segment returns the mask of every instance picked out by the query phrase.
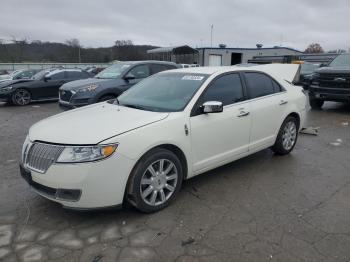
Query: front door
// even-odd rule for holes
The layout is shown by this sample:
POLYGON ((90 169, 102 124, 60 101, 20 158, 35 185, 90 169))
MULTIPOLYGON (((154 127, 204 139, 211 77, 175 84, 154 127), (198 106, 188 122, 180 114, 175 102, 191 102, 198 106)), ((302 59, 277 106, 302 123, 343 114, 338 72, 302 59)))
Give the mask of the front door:
POLYGON ((62 85, 68 81, 66 75, 65 71, 59 71, 59 72, 51 74, 49 73, 46 78, 42 81, 41 86, 39 89, 40 91, 40 97, 41 99, 52 98, 58 98, 59 89, 62 85))
POLYGON ((251 121, 250 116, 250 108, 249 103, 245 101, 245 97, 239 73, 231 73, 220 76, 212 81, 197 102, 190 119, 190 130, 192 146, 194 172, 199 173, 228 162, 233 161, 238 155, 248 152, 249 137, 251 121), (205 114, 201 112, 201 104, 210 101, 219 101, 223 103, 224 107, 223 112, 217 113, 205 114))
POLYGON ((143 65, 137 65, 131 69, 130 70, 127 74, 126 72, 125 79, 126 77, 124 88, 125 90, 129 88, 135 84, 139 82, 150 75, 150 70, 149 65, 145 64, 143 65))

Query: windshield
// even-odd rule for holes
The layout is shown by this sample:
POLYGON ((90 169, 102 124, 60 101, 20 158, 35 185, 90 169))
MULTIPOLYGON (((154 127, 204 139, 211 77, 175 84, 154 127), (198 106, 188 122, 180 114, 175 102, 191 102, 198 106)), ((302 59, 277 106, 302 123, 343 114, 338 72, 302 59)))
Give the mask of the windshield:
POLYGON ((180 73, 172 73, 168 72, 155 75, 140 82, 118 97, 120 105, 145 110, 161 112, 174 112, 183 110, 196 92, 207 78, 209 76, 204 74, 180 73))
POLYGON ((345 66, 350 67, 350 54, 345 54, 347 55, 340 55, 335 58, 330 64, 329 66, 337 67, 341 67, 345 66))
POLYGON ((132 65, 128 63, 117 63, 105 69, 96 75, 95 78, 104 79, 115 79, 119 77, 132 65))
POLYGON ((314 72, 319 66, 318 64, 304 63, 305 64, 301 64, 301 74, 310 74, 314 72))

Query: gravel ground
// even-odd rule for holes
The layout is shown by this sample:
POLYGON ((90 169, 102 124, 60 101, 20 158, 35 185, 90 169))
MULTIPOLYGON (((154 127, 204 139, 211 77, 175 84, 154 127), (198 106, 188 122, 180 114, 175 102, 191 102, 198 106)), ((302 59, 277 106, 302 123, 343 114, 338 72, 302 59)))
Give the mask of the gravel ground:
POLYGON ((160 212, 148 215, 140 213, 132 209, 97 212, 79 212, 66 210, 32 192, 19 175, 18 164, 22 144, 28 129, 36 121, 60 112, 57 103, 38 103, 26 107, 0 106, 0 261, 207 261, 350 261, 350 106, 334 103, 327 103, 323 111, 310 111, 307 125, 320 127, 318 136, 300 135, 298 143, 292 154, 282 157, 274 156, 269 149, 209 172, 185 182, 182 191, 172 205, 160 212))

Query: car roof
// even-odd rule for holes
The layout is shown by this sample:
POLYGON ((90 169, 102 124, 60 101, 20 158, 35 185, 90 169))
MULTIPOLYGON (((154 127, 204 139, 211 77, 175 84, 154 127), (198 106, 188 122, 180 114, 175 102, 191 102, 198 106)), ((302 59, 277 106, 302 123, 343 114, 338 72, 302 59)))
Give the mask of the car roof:
POLYGON ((292 64, 264 64, 266 65, 246 66, 229 66, 207 67, 197 67, 183 68, 167 71, 161 72, 158 74, 164 74, 168 72, 173 73, 201 74, 205 74, 210 75, 226 73, 237 71, 256 71, 266 73, 271 76, 286 80, 290 82, 293 82, 298 73, 300 69, 300 65, 292 64))
POLYGON ((69 69, 63 68, 65 69, 56 69, 49 71, 48 72, 48 76, 51 75, 64 71, 77 72, 81 72, 85 70, 79 69, 69 69))
MULTIPOLYGON (((218 73, 222 73, 237 70, 243 70, 249 67, 245 67, 239 66, 241 67, 235 66, 219 66, 217 67, 196 67, 182 68, 174 70, 170 70, 173 72, 188 73, 207 74, 212 75, 210 74, 218 73)), ((164 71, 167 72, 169 71, 164 71)))
POLYGON ((119 61, 114 63, 114 64, 119 63, 126 63, 135 65, 138 64, 161 64, 170 65, 174 65, 176 66, 177 64, 173 62, 162 61, 156 60, 146 60, 142 61, 119 61))

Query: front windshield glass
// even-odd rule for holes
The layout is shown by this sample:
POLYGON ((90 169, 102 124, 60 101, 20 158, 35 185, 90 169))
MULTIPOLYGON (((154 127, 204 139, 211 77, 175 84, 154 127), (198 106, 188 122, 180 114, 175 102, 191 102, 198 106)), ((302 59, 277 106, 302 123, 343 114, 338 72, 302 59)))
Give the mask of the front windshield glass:
POLYGON ((118 98, 120 105, 144 110, 162 112, 174 112, 183 110, 196 92, 207 78, 209 76, 204 74, 184 73, 172 73, 168 72, 166 73, 161 73, 145 79, 134 86, 120 96, 118 98))
POLYGON ((335 58, 330 64, 330 66, 337 67, 343 67, 345 66, 350 67, 350 54, 345 54, 347 55, 340 55, 335 58))
POLYGON ((105 69, 96 75, 95 78, 104 79, 114 79, 119 78, 129 67, 130 69, 131 64, 127 63, 117 63, 105 69))
POLYGON ((318 64, 304 63, 305 64, 301 64, 301 74, 310 74, 314 72, 319 66, 318 64))

